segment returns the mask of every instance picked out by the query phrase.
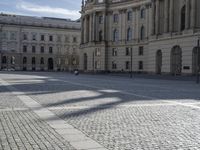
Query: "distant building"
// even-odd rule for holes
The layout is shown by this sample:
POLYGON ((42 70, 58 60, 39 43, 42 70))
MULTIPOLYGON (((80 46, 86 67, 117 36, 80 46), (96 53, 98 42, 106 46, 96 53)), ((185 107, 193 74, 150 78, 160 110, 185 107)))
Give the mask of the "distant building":
POLYGON ((80 34, 80 22, 75 22, 65 19, 54 18, 42 17, 44 18, 36 17, 20 16, 16 15, 0 14, 0 69, 10 69, 12 68, 16 70, 51 70, 53 71, 62 70, 60 71, 76 69, 79 67, 79 56, 80 34))
POLYGON ((185 74, 195 74, 197 70, 197 41, 200 34, 200 0, 89 0, 82 2, 82 14, 81 21, 82 19, 81 48, 81 69, 87 71, 128 71, 132 70, 136 72, 144 72, 161 74, 174 74, 178 75, 185 74), (133 57, 131 61, 131 53, 133 57))

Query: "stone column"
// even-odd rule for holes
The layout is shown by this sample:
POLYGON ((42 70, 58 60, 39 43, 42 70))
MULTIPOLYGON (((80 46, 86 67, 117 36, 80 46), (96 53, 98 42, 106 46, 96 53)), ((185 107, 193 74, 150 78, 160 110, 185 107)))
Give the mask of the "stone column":
POLYGON ((189 29, 190 25, 190 0, 186 0, 186 14, 185 25, 185 29, 189 29))
POLYGON ((152 27, 151 34, 154 35, 155 33, 155 1, 153 0, 152 5, 152 27))
POLYGON ((82 16, 81 21, 81 42, 83 45, 84 41, 84 18, 82 16))
POLYGON ((93 14, 90 14, 89 17, 89 40, 91 43, 93 36, 93 14))
POLYGON ((165 4, 163 5, 165 5, 164 16, 165 19, 164 24, 164 31, 166 34, 169 30, 169 0, 165 0, 165 4))
POLYGON ((93 19, 93 27, 92 25, 93 30, 91 31, 93 31, 92 36, 93 34, 92 40, 95 41, 96 41, 96 12, 94 12, 92 16, 93 16, 92 19, 93 17, 92 21, 93 19))
POLYGON ((172 32, 173 32, 173 27, 174 19, 173 21, 174 18, 174 14, 173 16, 174 11, 173 7, 175 6, 173 4, 174 0, 170 0, 170 12, 169 17, 170 15, 169 24, 169 31, 172 32))
POLYGON ((87 41, 86 38, 87 40, 87 18, 88 17, 84 16, 84 43, 88 42, 87 41))
POLYGON ((103 12, 103 40, 106 40, 106 12, 103 12))
POLYGON ((85 25, 86 31, 86 43, 90 42, 89 41, 89 15, 87 15, 85 19, 87 20, 85 20, 86 22, 86 27, 85 25))
POLYGON ((196 14, 195 16, 196 10, 196 0, 191 0, 191 13, 190 17, 191 19, 190 24, 190 28, 193 28, 191 29, 195 28, 195 20, 196 14))
POLYGON ((159 34, 159 13, 160 15, 159 10, 159 0, 156 0, 156 34, 159 34))

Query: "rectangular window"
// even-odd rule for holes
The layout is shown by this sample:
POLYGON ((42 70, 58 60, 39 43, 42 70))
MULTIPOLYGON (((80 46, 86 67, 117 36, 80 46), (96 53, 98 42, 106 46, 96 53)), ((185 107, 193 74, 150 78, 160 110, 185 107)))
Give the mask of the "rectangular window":
POLYGON ((43 52, 44 54, 44 46, 41 46, 40 50, 42 54, 43 52))
POLYGON ((24 53, 27 52, 27 46, 24 45, 23 47, 23 51, 24 53))
POLYGON ((112 56, 117 56, 117 50, 118 49, 114 48, 112 50, 112 56))
POLYGON ((100 69, 101 67, 101 62, 99 61, 95 61, 95 69, 100 69))
POLYGON ((127 61, 126 60, 125 65, 126 70, 130 69, 130 63, 131 62, 127 61))
POLYGON ((15 32, 11 32, 10 35, 10 40, 16 40, 16 33, 15 32))
POLYGON ((113 17, 113 21, 114 23, 118 23, 119 19, 119 18, 118 14, 114 14, 113 17))
POLYGON ((130 21, 132 20, 132 12, 130 10, 127 14, 127 20, 130 21))
POLYGON ((103 24, 103 16, 99 16, 99 24, 103 24))
POLYGON ((23 40, 28 40, 27 34, 24 33, 23 36, 23 40))
POLYGON ((32 64, 35 65, 36 63, 35 57, 33 57, 32 60, 32 64))
POLYGON ((96 48, 95 52, 95 56, 101 56, 101 52, 100 48, 96 48))
POLYGON ((138 63, 139 67, 138 65, 139 70, 143 70, 143 61, 139 61, 139 65, 138 63))
POLYGON ((45 36, 43 35, 41 35, 41 41, 45 41, 45 36))
POLYGON ((49 41, 53 42, 51 41, 53 41, 53 36, 51 34, 49 37, 49 41))
POLYGON ((73 37, 73 42, 76 43, 77 42, 77 38, 75 37, 73 37))
POLYGON ((32 46, 32 53, 35 53, 36 51, 36 46, 32 46))
POLYGON ((126 56, 130 56, 130 48, 127 47, 126 50, 126 56))
POLYGON ((43 56, 40 60, 40 64, 44 64, 44 59, 43 56))
POLYGON ((144 19, 145 17, 145 9, 143 9, 145 8, 141 9, 140 15, 141 19, 144 19))
POLYGON ((138 55, 141 56, 144 54, 144 48, 145 47, 141 46, 140 45, 138 55))
POLYGON ((7 32, 3 32, 2 35, 2 37, 3 39, 7 39, 7 32))
POLYGON ((32 34, 32 40, 35 41, 36 41, 36 34, 32 34))
POLYGON ((53 47, 49 47, 49 53, 52 54, 53 52, 53 47))
POLYGON ((117 65, 113 60, 112 65, 112 69, 117 69, 117 65))

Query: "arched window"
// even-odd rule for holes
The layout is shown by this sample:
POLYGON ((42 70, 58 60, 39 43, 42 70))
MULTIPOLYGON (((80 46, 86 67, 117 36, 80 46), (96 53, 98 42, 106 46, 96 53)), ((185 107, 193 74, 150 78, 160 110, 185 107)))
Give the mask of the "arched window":
POLYGON ((40 62, 40 64, 44 64, 44 59, 45 58, 41 57, 40 62))
POLYGON ((141 28, 140 35, 140 39, 143 40, 144 40, 145 36, 145 29, 143 25, 141 28))
POLYGON ((128 28, 127 33, 127 41, 133 40, 132 39, 132 29, 130 28, 128 28))
POLYGON ((142 11, 139 13, 141 13, 140 16, 142 19, 145 18, 145 9, 144 8, 140 10, 142 11))
POLYGON ((5 56, 3 56, 2 60, 2 64, 6 64, 7 62, 7 57, 5 56))
POLYGON ((27 62, 27 57, 23 57, 23 64, 26 64, 27 62))
POLYGON ((103 39, 103 32, 101 31, 99 31, 99 41, 102 41, 103 39))
POLYGON ((116 28, 113 32, 113 41, 115 42, 119 40, 118 31, 116 28))
POLYGON ((186 9, 185 5, 184 5, 181 10, 181 30, 182 32, 185 28, 185 21, 186 13, 186 9))

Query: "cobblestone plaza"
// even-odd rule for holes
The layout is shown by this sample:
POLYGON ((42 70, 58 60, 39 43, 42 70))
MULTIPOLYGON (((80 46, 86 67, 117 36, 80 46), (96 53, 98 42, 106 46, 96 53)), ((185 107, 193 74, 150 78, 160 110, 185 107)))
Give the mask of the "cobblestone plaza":
POLYGON ((6 150, 13 149, 27 150, 36 149, 62 149, 67 150, 76 149, 99 150, 153 150, 157 149, 162 150, 174 150, 178 149, 185 150, 195 150, 200 149, 200 92, 199 85, 196 85, 194 81, 171 80, 140 78, 135 78, 131 79, 124 77, 117 77, 101 75, 83 75, 75 76, 71 74, 64 73, 26 72, 0 72, 0 149, 6 150))

